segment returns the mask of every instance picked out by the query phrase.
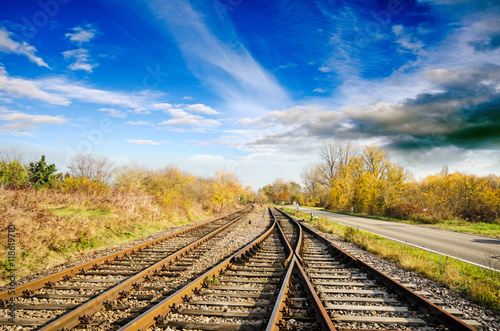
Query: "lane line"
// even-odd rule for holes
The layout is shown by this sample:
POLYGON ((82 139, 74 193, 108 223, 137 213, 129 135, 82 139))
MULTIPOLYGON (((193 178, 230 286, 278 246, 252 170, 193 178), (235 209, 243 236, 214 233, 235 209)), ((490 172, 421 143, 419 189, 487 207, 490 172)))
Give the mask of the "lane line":
MULTIPOLYGON (((480 264, 467 260, 457 257, 443 253, 418 245, 407 242, 397 239, 380 234, 373 232, 361 229, 359 227, 355 227, 359 230, 360 230, 374 234, 390 240, 394 241, 410 246, 425 250, 429 252, 448 257, 480 267, 489 270, 493 271, 500 272, 500 269, 496 269, 491 267, 480 264)), ((348 227, 352 227, 353 229, 354 226, 346 224, 343 223, 336 220, 330 220, 332 219, 329 220, 348 227)), ((324 217, 327 218, 329 217, 324 217)))

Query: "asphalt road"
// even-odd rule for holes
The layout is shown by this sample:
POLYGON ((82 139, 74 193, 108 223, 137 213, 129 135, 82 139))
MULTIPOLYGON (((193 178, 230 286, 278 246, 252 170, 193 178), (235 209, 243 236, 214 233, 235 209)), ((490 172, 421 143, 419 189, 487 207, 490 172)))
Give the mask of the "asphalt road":
POLYGON ((321 216, 342 224, 357 228, 394 240, 402 242, 425 249, 486 267, 490 267, 500 272, 500 240, 486 237, 441 230, 416 225, 412 225, 353 216, 333 213, 300 207, 300 211, 312 213, 316 216, 321 216))

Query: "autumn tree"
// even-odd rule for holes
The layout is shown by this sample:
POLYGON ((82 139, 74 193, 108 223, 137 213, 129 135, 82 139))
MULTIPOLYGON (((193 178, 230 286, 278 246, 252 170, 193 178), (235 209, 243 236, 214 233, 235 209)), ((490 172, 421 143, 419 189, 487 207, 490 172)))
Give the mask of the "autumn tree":
POLYGON ((211 199, 214 204, 220 206, 220 212, 222 213, 225 207, 237 204, 239 195, 242 190, 239 180, 234 173, 223 170, 218 170, 213 177, 212 184, 212 190, 211 199))
POLYGON ((326 187, 330 188, 332 182, 335 178, 349 163, 352 158, 357 155, 357 148, 350 142, 340 140, 324 143, 320 149, 320 157, 321 161, 319 167, 322 177, 322 184, 326 187))

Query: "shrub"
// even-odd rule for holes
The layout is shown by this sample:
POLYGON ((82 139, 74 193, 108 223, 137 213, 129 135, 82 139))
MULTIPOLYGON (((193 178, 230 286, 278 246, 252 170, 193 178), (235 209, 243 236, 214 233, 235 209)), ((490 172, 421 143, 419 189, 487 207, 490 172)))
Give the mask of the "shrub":
POLYGON ((407 203, 403 203, 405 204, 398 204, 387 207, 385 211, 385 216, 394 218, 405 219, 410 219, 411 215, 416 214, 423 214, 424 210, 419 206, 407 203))
POLYGON ((8 187, 12 187, 16 188, 24 186, 29 183, 29 173, 27 169, 23 165, 17 161, 13 161, 9 163, 0 162, 0 184, 8 187))
POLYGON ((79 192, 83 193, 87 195, 99 195, 104 194, 108 192, 110 188, 108 184, 100 182, 95 180, 93 181, 88 178, 83 177, 79 178, 69 177, 64 180, 62 184, 62 188, 64 192, 73 193, 79 192))

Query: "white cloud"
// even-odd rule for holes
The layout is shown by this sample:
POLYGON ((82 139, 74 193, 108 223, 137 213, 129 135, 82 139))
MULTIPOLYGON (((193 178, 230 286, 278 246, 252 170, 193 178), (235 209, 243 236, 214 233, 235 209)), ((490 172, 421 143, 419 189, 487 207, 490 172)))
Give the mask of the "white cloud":
POLYGON ((327 93, 328 91, 324 89, 320 88, 317 88, 313 90, 313 92, 322 93, 327 93))
POLYGON ((87 30, 81 27, 74 27, 73 29, 74 33, 68 33, 64 35, 71 40, 71 41, 76 43, 79 44, 86 42, 88 42, 95 37, 97 30, 93 29, 91 25, 87 25, 87 30))
POLYGON ((9 76, 4 67, 0 65, 0 90, 6 91, 9 98, 13 98, 26 97, 32 99, 40 100, 55 105, 70 105, 72 100, 76 100, 87 103, 91 103, 114 106, 119 106, 129 108, 140 113, 148 107, 152 107, 161 98, 165 95, 163 92, 148 90, 137 91, 133 92, 123 91, 115 91, 98 89, 77 81, 71 81, 63 76, 56 76, 32 80, 28 79, 9 76))
POLYGON ((184 99, 187 100, 193 100, 193 97, 189 96, 184 96, 184 99))
POLYGON ((165 95, 161 92, 148 90, 133 92, 103 90, 87 86, 79 82, 73 82, 63 77, 54 77, 37 80, 36 85, 45 90, 54 92, 58 95, 83 102, 119 106, 135 109, 144 109, 143 107, 147 105, 148 106, 156 100, 165 95))
POLYGON ((173 108, 172 104, 168 103, 157 103, 153 104, 153 106, 154 109, 163 110, 167 110, 173 108))
POLYGON ((412 33, 409 29, 404 27, 401 25, 396 25, 392 27, 393 33, 399 38, 395 41, 404 49, 399 51, 403 52, 406 51, 410 51, 415 54, 423 54, 424 49, 424 45, 422 41, 418 40, 414 33, 412 33))
POLYGON ((42 90, 39 86, 37 82, 20 78, 10 77, 3 66, 0 66, 0 89, 8 92, 10 97, 27 97, 31 99, 35 99, 43 101, 51 104, 60 105, 68 105, 71 103, 68 99, 63 97, 59 95, 52 94, 42 90))
POLYGON ((324 66, 323 67, 319 67, 318 70, 322 72, 326 73, 334 71, 334 69, 330 67, 324 66))
POLYGON ((124 118, 128 115, 124 112, 113 109, 107 108, 101 108, 97 110, 101 112, 105 112, 109 115, 107 116, 113 117, 124 118))
POLYGON ((260 122, 261 118, 252 119, 248 118, 244 118, 235 122, 236 125, 247 126, 249 126, 257 123, 260 122))
POLYGON ((156 142, 151 140, 133 139, 126 139, 126 141, 133 144, 144 145, 151 145, 155 146, 157 145, 161 145, 161 143, 160 142, 156 142))
POLYGON ((35 132, 38 126, 45 125, 59 125, 67 123, 69 120, 61 115, 56 116, 44 115, 34 115, 18 112, 5 110, 1 110, 0 115, 0 120, 10 122, 4 125, 0 126, 0 131, 7 131, 20 134, 26 133, 30 133, 35 132))
POLYGON ((68 68, 74 71, 81 70, 91 73, 93 69, 99 65, 97 64, 93 64, 89 62, 90 60, 88 50, 80 48, 79 49, 69 50, 62 53, 65 59, 69 59, 74 58, 75 62, 69 65, 68 68))
POLYGON ((136 122, 132 121, 128 121, 124 124, 129 125, 153 125, 153 124, 147 121, 138 121, 136 122))
POLYGON ((166 111, 174 118, 158 123, 161 125, 170 125, 193 126, 214 126, 222 124, 218 121, 213 119, 207 119, 201 116, 190 114, 185 111, 181 109, 170 109, 166 111))
POLYGON ((0 28, 0 51, 7 53, 12 53, 27 56, 30 61, 40 66, 50 68, 44 61, 43 59, 35 55, 37 51, 35 47, 25 42, 20 43, 15 41, 10 38, 11 33, 4 29, 5 28, 0 28))
POLYGON ((194 104, 186 107, 185 110, 192 113, 196 113, 210 115, 219 114, 219 113, 210 107, 203 104, 194 104))

